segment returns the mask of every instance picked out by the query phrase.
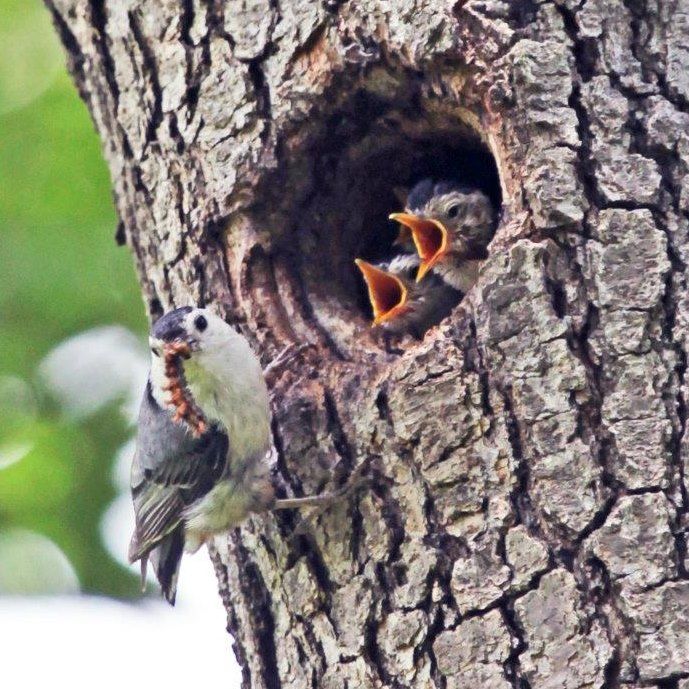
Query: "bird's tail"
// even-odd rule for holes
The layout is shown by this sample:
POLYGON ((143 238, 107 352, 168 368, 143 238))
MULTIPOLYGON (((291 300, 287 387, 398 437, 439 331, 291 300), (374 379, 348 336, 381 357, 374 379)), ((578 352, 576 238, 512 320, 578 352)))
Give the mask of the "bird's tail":
POLYGON ((165 598, 169 604, 174 606, 181 559, 184 551, 184 527, 181 523, 176 529, 162 540, 157 547, 150 552, 150 559, 165 598))
POLYGON ((141 575, 142 589, 145 588, 146 571, 149 557, 165 599, 173 606, 175 602, 177 584, 181 560, 184 550, 184 525, 180 524, 169 534, 159 541, 155 547, 142 551, 135 533, 130 544, 129 555, 130 562, 141 560, 141 575))

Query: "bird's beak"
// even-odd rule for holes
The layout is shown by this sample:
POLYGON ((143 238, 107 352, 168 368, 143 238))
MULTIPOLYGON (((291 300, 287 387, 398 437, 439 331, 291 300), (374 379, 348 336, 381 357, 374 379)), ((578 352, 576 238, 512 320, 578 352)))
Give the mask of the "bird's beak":
POLYGON ((444 256, 448 249, 448 231, 442 223, 433 219, 427 219, 408 213, 394 213, 389 216, 390 219, 398 222, 410 231, 419 256, 421 260, 416 280, 418 283, 434 265, 444 256))
POLYGON ((378 268, 361 259, 356 259, 355 263, 361 272, 366 283, 370 302, 373 310, 373 325, 377 325, 400 316, 408 310, 408 290, 402 281, 394 275, 378 268))
POLYGON ((159 358, 167 355, 172 351, 183 359, 190 359, 191 352, 195 350, 195 341, 188 342, 180 338, 175 339, 171 342, 167 340, 149 336, 149 347, 159 358))

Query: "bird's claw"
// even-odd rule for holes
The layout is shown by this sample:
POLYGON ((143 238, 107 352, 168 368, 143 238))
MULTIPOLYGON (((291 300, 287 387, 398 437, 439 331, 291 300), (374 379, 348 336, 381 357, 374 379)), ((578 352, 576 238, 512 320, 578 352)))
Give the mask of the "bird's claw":
POLYGON ((300 520, 295 529, 290 535, 289 540, 292 542, 307 531, 308 526, 321 516, 321 514, 335 503, 345 498, 362 487, 371 482, 371 477, 364 475, 368 467, 368 461, 364 461, 355 468, 348 478, 345 484, 336 490, 322 493, 316 495, 292 498, 285 498, 276 500, 273 506, 273 510, 292 509, 315 508, 313 512, 300 520))

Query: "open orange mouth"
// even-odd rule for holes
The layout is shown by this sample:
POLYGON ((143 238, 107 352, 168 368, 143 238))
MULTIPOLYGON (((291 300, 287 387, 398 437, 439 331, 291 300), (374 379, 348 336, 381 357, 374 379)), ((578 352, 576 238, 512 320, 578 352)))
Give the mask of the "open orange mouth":
POLYGON ((398 277, 375 266, 361 259, 356 259, 355 263, 361 272, 367 286, 369 300, 373 310, 373 325, 377 325, 395 318, 408 311, 408 290, 402 281, 398 277))
POLYGON ((444 225, 435 219, 427 219, 408 213, 394 213, 389 216, 390 219, 398 222, 411 231, 412 237, 421 261, 418 271, 416 281, 419 282, 434 265, 448 252, 448 232, 444 225))

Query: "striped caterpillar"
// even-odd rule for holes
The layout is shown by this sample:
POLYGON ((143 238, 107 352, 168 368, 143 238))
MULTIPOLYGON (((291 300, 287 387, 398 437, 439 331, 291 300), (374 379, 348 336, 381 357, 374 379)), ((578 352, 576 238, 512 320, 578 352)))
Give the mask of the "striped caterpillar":
POLYGON ((190 356, 190 350, 189 345, 183 342, 174 342, 163 345, 165 373, 168 382, 163 389, 170 393, 169 403, 173 405, 175 409, 173 420, 177 422, 185 421, 191 429, 195 437, 201 437, 208 429, 208 424, 198 406, 193 402, 186 386, 181 360, 190 356))

